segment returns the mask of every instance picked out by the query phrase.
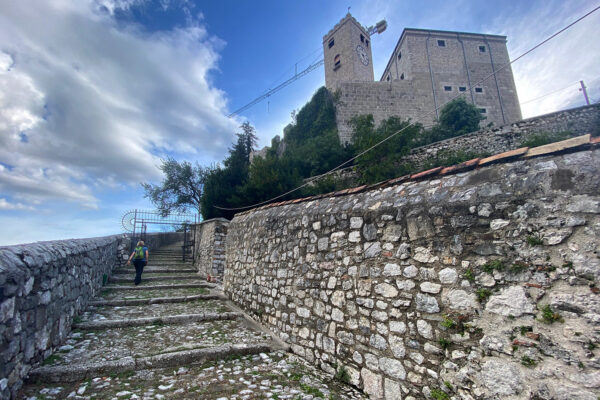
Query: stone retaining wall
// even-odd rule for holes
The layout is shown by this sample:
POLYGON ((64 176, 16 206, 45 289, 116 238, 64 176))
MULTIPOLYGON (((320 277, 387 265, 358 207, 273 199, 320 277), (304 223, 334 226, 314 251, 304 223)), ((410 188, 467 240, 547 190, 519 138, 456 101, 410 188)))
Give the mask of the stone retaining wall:
POLYGON ((222 218, 208 220, 196 225, 195 244, 195 258, 194 263, 197 268, 200 275, 204 277, 210 276, 214 277, 218 280, 222 280, 225 267, 225 240, 227 233, 229 220, 222 218))
POLYGON ((600 392, 600 363, 595 350, 600 343, 600 299, 597 287, 600 276, 600 149, 577 152, 492 165, 468 172, 419 182, 413 181, 373 191, 261 209, 237 215, 229 225, 224 289, 230 298, 290 344, 293 351, 331 373, 345 368, 352 382, 376 399, 460 398, 465 399, 596 399, 600 392))
MULTIPOLYGON (((4 247, 0 247, 0 398, 4 399, 14 397, 30 369, 52 353, 54 348, 62 344, 70 330, 73 318, 86 308, 89 301, 98 291, 109 276, 113 268, 126 262, 129 253, 130 239, 125 234, 105 237, 42 242, 4 247)), ((146 242, 153 248, 179 240, 178 234, 147 234, 146 242)))
POLYGON ((556 133, 570 131, 573 137, 589 133, 600 134, 600 104, 580 107, 539 116, 494 128, 484 129, 457 137, 444 140, 414 149, 399 162, 415 165, 423 165, 429 161, 441 151, 447 151, 452 152, 459 151, 494 154, 522 147, 523 142, 534 135, 542 133, 556 133))

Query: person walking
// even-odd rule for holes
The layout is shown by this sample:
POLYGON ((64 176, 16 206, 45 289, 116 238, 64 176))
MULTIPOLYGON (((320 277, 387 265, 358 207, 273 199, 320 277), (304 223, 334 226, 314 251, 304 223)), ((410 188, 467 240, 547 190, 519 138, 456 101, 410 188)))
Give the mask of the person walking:
POLYGON ((136 274, 135 276, 134 283, 137 287, 141 281, 141 276, 143 272, 144 267, 147 263, 148 257, 148 247, 144 246, 144 241, 138 241, 136 247, 132 253, 128 260, 127 265, 130 265, 132 258, 136 270, 136 274))

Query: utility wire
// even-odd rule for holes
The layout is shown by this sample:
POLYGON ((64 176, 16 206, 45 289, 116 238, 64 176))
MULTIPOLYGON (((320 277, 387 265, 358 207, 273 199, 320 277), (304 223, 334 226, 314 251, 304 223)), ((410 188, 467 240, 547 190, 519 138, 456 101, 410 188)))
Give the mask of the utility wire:
POLYGON ((578 84, 579 86, 579 81, 571 83, 567 86, 560 89, 555 90, 547 93, 536 98, 525 101, 520 103, 522 105, 532 102, 536 101, 543 98, 555 93, 565 90, 572 87, 573 85, 578 84))
MULTIPOLYGON (((308 178, 306 182, 299 186, 284 193, 267 200, 247 206, 241 207, 229 207, 212 206, 218 209, 229 211, 238 211, 253 208, 264 205, 281 198, 298 190, 323 177, 332 173, 360 157, 375 148, 386 142, 410 127, 415 125, 415 122, 412 122, 403 128, 391 134, 387 137, 353 157, 334 168, 324 173, 308 178)), ((598 10, 600 5, 539 43, 533 47, 526 51, 516 58, 505 64, 468 88, 467 92, 472 91, 472 88, 486 81, 498 73, 554 38, 571 27, 598 10)), ((450 102, 464 95, 464 93, 455 96, 445 103, 430 111, 420 115, 419 120, 434 113, 439 109, 450 102)))

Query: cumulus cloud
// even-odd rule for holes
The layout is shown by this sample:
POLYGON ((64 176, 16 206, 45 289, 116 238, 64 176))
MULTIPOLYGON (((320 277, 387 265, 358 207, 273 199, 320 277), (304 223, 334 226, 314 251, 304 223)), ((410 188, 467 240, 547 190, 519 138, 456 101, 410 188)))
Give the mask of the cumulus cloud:
POLYGON ((115 10, 133 7, 140 1, 72 1, 51 0, 31 2, 9 2, 3 5, 0 17, 0 166, 0 192, 24 203, 33 203, 53 199, 71 201, 85 207, 94 208, 99 204, 95 190, 104 186, 113 188, 159 178, 160 157, 169 154, 185 155, 208 163, 220 159, 231 141, 238 123, 225 117, 226 98, 223 92, 211 86, 209 74, 216 69, 223 42, 210 36, 198 20, 190 19, 186 25, 168 31, 150 32, 132 23, 118 23, 114 16, 115 10))

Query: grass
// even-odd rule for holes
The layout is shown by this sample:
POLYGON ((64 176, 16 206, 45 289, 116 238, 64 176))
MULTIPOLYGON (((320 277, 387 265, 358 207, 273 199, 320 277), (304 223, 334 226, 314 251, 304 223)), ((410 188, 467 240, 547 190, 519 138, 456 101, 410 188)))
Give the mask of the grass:
POLYGON ((432 389, 430 394, 433 399, 436 400, 449 400, 450 398, 450 396, 446 393, 440 389, 435 388, 433 389, 432 389))
POLYGON ((463 276, 465 279, 472 283, 475 281, 475 278, 473 270, 470 268, 466 270, 463 276))
POLYGON ((449 317, 445 315, 443 316, 443 320, 441 323, 442 326, 448 329, 452 329, 456 327, 457 325, 457 324, 454 320, 449 317))
POLYGON ((438 342, 443 349, 445 350, 449 348, 451 346, 452 342, 449 340, 445 338, 440 338, 438 341, 438 342))
POLYGON ((334 378, 339 381, 345 383, 349 383, 350 381, 350 376, 347 369, 342 365, 342 366, 337 367, 336 374, 335 372, 334 378))
POLYGON ((53 365, 57 362, 62 360, 62 358, 57 354, 52 354, 43 361, 42 365, 46 366, 47 365, 53 365))
POLYGON ((303 391, 308 394, 318 398, 324 398, 324 396, 322 392, 318 389, 311 386, 310 385, 301 383, 300 386, 303 391))
POLYGON ((477 300, 481 303, 491 296, 491 290, 484 288, 480 288, 476 290, 476 292, 477 300))
POLYGON ((540 237, 532 235, 531 235, 527 237, 527 243, 531 246, 538 246, 543 245, 543 241, 540 237))
POLYGON ((531 135, 527 138, 521 142, 521 147, 536 147, 560 141, 565 140, 572 137, 572 133, 568 131, 564 131, 562 132, 552 133, 544 132, 531 135))
POLYGON ((521 364, 527 367, 533 367, 538 363, 527 355, 523 355, 521 358, 521 364))
POLYGON ((520 273, 528 269, 529 267, 529 265, 521 261, 518 261, 514 263, 509 267, 509 271, 512 273, 516 273, 514 274, 520 273))
POLYGON ((520 332, 522 336, 525 336, 527 332, 532 332, 533 330, 532 326, 521 326, 520 328, 520 332))
POLYGON ((481 266, 481 269, 486 272, 490 274, 492 274, 494 270, 500 271, 505 269, 505 264, 500 260, 491 260, 481 266))
POLYGON ((558 321, 559 322, 564 322, 564 320, 560 315, 559 313, 554 311, 550 306, 551 305, 546 305, 541 308, 542 316, 542 321, 548 324, 551 324, 558 321))

